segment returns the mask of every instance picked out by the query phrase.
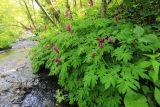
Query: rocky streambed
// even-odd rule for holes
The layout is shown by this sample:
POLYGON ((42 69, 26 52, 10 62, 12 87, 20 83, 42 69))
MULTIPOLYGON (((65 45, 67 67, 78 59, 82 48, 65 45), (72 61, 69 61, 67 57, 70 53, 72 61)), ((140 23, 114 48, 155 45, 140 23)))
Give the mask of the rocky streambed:
POLYGON ((44 79, 42 80, 38 75, 34 75, 32 72, 31 65, 29 59, 26 58, 27 53, 30 48, 37 44, 37 42, 28 40, 29 39, 22 39, 24 40, 19 40, 16 42, 12 44, 12 49, 11 49, 4 51, 0 51, 0 107, 55 107, 55 102, 54 91, 55 91, 52 87, 52 85, 48 82, 47 78, 46 80, 44 79))

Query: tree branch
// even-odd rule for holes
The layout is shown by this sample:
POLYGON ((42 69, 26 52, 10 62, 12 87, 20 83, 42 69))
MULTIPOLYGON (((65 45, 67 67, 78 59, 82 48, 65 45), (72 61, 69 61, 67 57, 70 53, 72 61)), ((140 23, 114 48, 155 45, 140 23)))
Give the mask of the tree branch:
POLYGON ((102 15, 101 13, 103 19, 104 18, 106 17, 106 5, 107 7, 106 2, 107 4, 106 0, 102 0, 102 15))
POLYGON ((31 14, 28 7, 26 2, 24 1, 26 0, 23 0, 24 3, 28 14, 33 26, 34 26, 35 30, 37 30, 36 26, 35 25, 31 14))
POLYGON ((43 12, 52 24, 57 27, 57 26, 51 17, 44 8, 40 3, 38 0, 35 0, 35 1, 43 12))

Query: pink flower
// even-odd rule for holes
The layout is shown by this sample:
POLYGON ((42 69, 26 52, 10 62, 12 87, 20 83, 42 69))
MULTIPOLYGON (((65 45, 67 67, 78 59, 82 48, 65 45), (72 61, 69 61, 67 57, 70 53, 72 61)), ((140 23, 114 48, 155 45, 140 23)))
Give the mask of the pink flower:
POLYGON ((98 39, 99 43, 99 48, 103 48, 104 37, 103 39, 103 37, 99 37, 98 39))
POLYGON ((103 48, 103 43, 101 41, 99 44, 99 48, 103 48))
POLYGON ((99 37, 98 40, 100 42, 104 42, 104 38, 103 37, 99 37))
POLYGON ((69 11, 67 7, 66 11, 66 15, 68 18, 69 14, 69 11))
POLYGON ((59 51, 55 44, 53 46, 53 50, 57 53, 59 53, 59 51))
POLYGON ((60 58, 56 57, 55 59, 54 57, 54 61, 58 63, 62 63, 61 62, 60 58))
POLYGON ((71 29, 71 25, 68 24, 66 27, 66 31, 69 32, 71 32, 72 28, 71 29))
POLYGON ((108 42, 113 42, 113 39, 111 35, 108 39, 108 42))
POLYGON ((93 0, 89 0, 89 3, 92 8, 93 5, 93 0))

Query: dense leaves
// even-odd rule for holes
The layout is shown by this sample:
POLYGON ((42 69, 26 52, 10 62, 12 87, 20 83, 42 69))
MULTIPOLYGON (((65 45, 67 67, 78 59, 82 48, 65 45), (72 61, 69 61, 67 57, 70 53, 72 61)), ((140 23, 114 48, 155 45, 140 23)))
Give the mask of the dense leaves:
POLYGON ((128 93, 130 94, 126 94, 124 99, 125 105, 127 107, 141 107, 139 106, 145 107, 149 107, 147 103, 147 101, 146 97, 140 94, 134 93, 128 93))
MULTIPOLYGON (((145 29, 138 25, 135 26, 130 23, 126 23, 125 20, 118 22, 118 26, 116 21, 112 19, 97 19, 92 17, 76 21, 72 23, 73 32, 69 32, 65 30, 65 25, 62 32, 59 32, 59 35, 56 35, 57 31, 49 31, 46 38, 42 39, 39 44, 32 51, 32 64, 35 71, 37 72, 41 66, 45 66, 47 70, 50 69, 50 75, 55 75, 59 77, 59 84, 66 89, 65 90, 69 92, 69 97, 71 105, 76 101, 80 107, 89 107, 94 106, 103 107, 101 106, 110 107, 118 107, 121 105, 125 104, 126 107, 137 107, 142 104, 145 107, 149 107, 147 98, 153 99, 154 94, 147 97, 143 93, 142 85, 146 85, 146 87, 154 92, 154 87, 156 83, 159 79, 158 70, 159 72, 159 55, 153 55, 159 52, 160 45, 153 46, 159 43, 159 38, 155 33, 150 34, 146 33, 145 29), (56 43, 56 48, 54 44, 53 49, 52 48, 52 44, 56 43), (149 37, 148 41, 143 39, 149 37), (49 44, 50 46, 47 48, 44 47, 49 44), (99 46, 101 42, 104 46, 99 46), (123 104, 123 98, 125 95, 124 102, 123 104)), ((158 102, 153 102, 157 105, 159 103, 158 99, 159 98, 156 94, 155 98, 158 102)), ((155 93, 160 93, 159 92, 158 89, 156 87, 155 93)))
MULTIPOLYGON (((151 16, 138 13, 134 16, 137 18, 131 17, 132 13, 128 14, 130 10, 124 10, 129 7, 126 0, 123 5, 121 0, 118 1, 119 9, 125 9, 122 11, 118 10, 115 16, 110 15, 106 18, 99 18, 99 13, 96 17, 92 12, 96 13, 94 8, 96 4, 94 0, 88 0, 90 9, 87 9, 88 14, 87 14, 82 18, 77 17, 72 20, 68 19, 69 14, 69 10, 66 10, 64 19, 66 20, 59 29, 53 30, 48 30, 44 35, 40 42, 36 47, 32 49, 32 56, 31 54, 32 65, 35 72, 39 72, 42 67, 44 67, 50 71, 49 74, 51 76, 57 76, 59 85, 65 89, 69 94, 68 98, 71 105, 72 104, 77 103, 79 107, 118 107, 122 106, 129 107, 154 107, 159 106, 159 102, 160 86, 159 81, 160 53, 160 36, 157 29, 153 29, 152 24, 151 26, 145 25, 149 21, 141 22, 133 23, 136 19, 142 17, 146 18, 151 16)), ((131 0, 129 4, 138 4, 128 8, 136 12, 137 12, 140 7, 143 7, 142 2, 138 3, 131 0)), ((143 5, 148 5, 149 0, 143 5)), ((114 2, 110 2, 109 5, 114 4, 114 2)))
POLYGON ((123 13, 124 15, 124 17, 129 17, 127 18, 135 23, 140 23, 153 24, 157 24, 157 20, 156 22, 157 17, 159 17, 160 13, 160 1, 158 0, 135 0, 137 1, 133 0, 124 0, 123 6, 119 7, 121 8, 119 11, 122 9, 123 9, 122 15, 123 13))

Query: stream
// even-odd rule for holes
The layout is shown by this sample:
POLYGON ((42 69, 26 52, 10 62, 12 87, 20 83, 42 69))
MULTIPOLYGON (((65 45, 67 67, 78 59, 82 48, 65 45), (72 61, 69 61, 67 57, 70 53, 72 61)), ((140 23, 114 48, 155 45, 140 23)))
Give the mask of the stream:
POLYGON ((0 51, 0 107, 55 107, 55 99, 54 95, 55 91, 48 82, 47 80, 41 80, 39 76, 32 73, 31 65, 29 60, 26 56, 30 48, 31 48, 38 43, 37 42, 26 39, 21 39, 23 40, 18 40, 14 43, 12 45, 12 49, 11 49, 4 51, 0 51))

